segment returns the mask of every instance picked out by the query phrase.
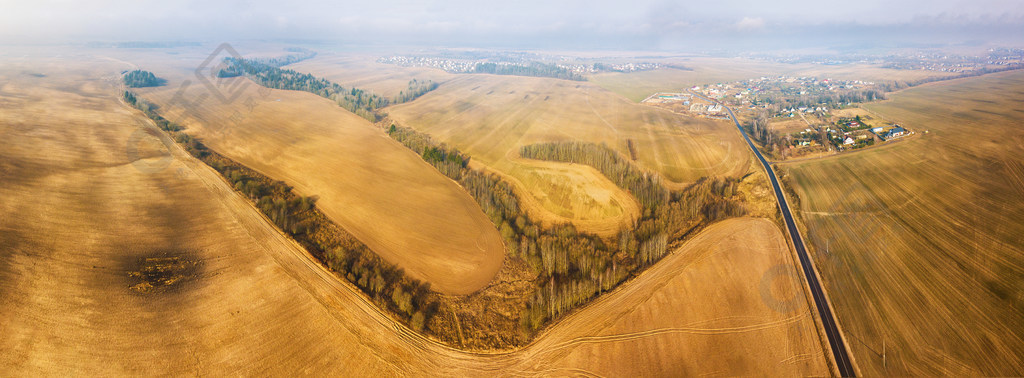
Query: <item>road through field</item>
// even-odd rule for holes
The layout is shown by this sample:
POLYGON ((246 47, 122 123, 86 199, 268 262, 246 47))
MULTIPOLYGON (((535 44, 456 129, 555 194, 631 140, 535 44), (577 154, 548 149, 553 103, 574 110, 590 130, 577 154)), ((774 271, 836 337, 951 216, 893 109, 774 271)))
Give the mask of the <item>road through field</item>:
POLYGON ((771 182, 789 233, 800 260, 800 264, 811 291, 831 348, 835 362, 842 376, 856 376, 845 342, 832 313, 831 307, 825 295, 806 250, 802 237, 796 226, 787 201, 770 163, 766 160, 755 146, 736 118, 731 108, 724 106, 749 146, 763 166, 771 182))

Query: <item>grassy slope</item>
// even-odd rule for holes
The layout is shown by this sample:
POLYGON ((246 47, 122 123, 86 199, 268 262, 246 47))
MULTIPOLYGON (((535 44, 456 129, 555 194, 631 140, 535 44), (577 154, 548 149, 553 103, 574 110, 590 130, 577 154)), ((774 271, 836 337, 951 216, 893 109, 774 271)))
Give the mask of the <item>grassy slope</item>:
POLYGON ((865 106, 887 118, 907 125, 914 130, 929 133, 863 153, 784 165, 793 175, 801 201, 800 215, 807 227, 806 236, 864 374, 927 375, 1018 375, 1024 373, 1024 280, 1024 166, 1019 158, 1024 154, 1024 92, 1024 73, 1012 72, 922 86, 893 95, 893 100, 865 106), (883 341, 886 349, 886 369, 882 365, 883 341))

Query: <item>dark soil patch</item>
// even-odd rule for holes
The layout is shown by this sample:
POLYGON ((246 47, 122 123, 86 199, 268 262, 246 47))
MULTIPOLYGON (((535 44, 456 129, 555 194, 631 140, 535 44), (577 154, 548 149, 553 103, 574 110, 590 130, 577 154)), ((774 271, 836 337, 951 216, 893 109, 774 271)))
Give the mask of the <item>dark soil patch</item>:
POLYGON ((144 256, 129 260, 125 269, 128 282, 128 288, 134 292, 142 294, 164 293, 177 290, 186 284, 196 279, 200 274, 201 263, 193 254, 186 251, 159 251, 144 256))

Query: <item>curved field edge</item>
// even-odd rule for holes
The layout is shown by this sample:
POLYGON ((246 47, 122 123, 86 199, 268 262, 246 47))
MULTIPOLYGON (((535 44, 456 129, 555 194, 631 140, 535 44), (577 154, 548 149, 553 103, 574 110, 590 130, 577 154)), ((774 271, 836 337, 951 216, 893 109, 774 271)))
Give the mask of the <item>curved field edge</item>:
MULTIPOLYGON (((169 119, 186 127, 192 135, 214 150, 269 177, 286 182, 304 196, 318 196, 318 206, 324 213, 389 262, 400 266, 411 277, 430 283, 433 290, 454 295, 466 295, 486 288, 504 264, 504 247, 498 232, 469 195, 462 189, 368 122, 337 106, 331 101, 307 93, 263 88, 245 78, 236 78, 241 82, 226 81, 218 90, 228 91, 234 83, 241 89, 235 102, 223 102, 211 97, 201 102, 207 88, 195 84, 177 93, 174 88, 139 91, 148 99, 152 100, 169 119)), ((182 83, 182 78, 168 75, 176 85, 182 83)))
POLYGON ((281 231, 299 243, 302 247, 339 277, 356 286, 379 306, 386 309, 410 327, 418 331, 424 331, 426 326, 441 309, 441 303, 437 295, 431 292, 430 285, 408 276, 397 266, 386 261, 316 208, 315 197, 302 196, 292 192, 292 188, 283 182, 271 179, 206 147, 202 142, 183 131, 183 127, 169 121, 151 109, 151 105, 128 90, 123 93, 123 100, 140 111, 192 156, 215 170, 239 193, 243 195, 281 231))
MULTIPOLYGON (((30 127, 4 122, 0 128, 5 136, 16 135, 14 148, 4 148, 4 168, 16 171, 18 180, 3 181, 0 191, 25 201, 8 202, 0 222, 4 240, 13 253, 0 260, 0 284, 7 294, 0 298, 0 326, 6 336, 0 340, 0 363, 18 375, 77 372, 111 375, 141 374, 156 369, 172 374, 292 374, 313 371, 376 375, 424 375, 445 372, 456 375, 588 373, 604 375, 646 374, 755 374, 767 368, 789 375, 821 375, 825 371, 819 349, 808 345, 804 309, 778 314, 765 304, 759 281, 735 277, 764 277, 776 263, 792 267, 778 252, 786 244, 780 232, 765 221, 742 218, 716 223, 694 238, 701 241, 677 250, 653 268, 590 306, 565 318, 579 325, 555 324, 532 345, 512 353, 463 353, 427 340, 390 319, 353 286, 335 278, 294 242, 290 241, 213 170, 175 147, 167 170, 148 172, 135 169, 160 162, 165 153, 146 151, 139 160, 122 159, 133 123, 126 107, 114 106, 112 112, 91 112, 65 122, 56 117, 34 119, 35 110, 2 114, 24 118, 30 127), (126 273, 117 262, 170 246, 187 248, 205 266, 197 280, 163 296, 139 296, 123 285, 126 273), (707 306, 708 300, 727 300, 729 305, 707 306), (67 229, 76 223, 92 227, 67 229)), ((46 95, 45 109, 65 102, 83 110, 99 103, 116 104, 116 97, 107 91, 89 96, 46 95)), ((768 287, 780 299, 788 298, 786 281, 768 287)), ((80 87, 88 90, 97 80, 93 79, 80 87)))
MULTIPOLYGON (((662 205, 646 206, 644 218, 631 228, 622 230, 611 243, 598 237, 579 232, 569 225, 558 225, 552 228, 538 227, 537 222, 522 213, 514 191, 497 177, 469 169, 466 163, 468 159, 451 147, 436 143, 415 133, 406 133, 411 137, 401 140, 421 157, 460 184, 474 197, 500 232, 515 259, 505 261, 504 272, 482 292, 467 296, 443 296, 442 301, 450 311, 438 311, 439 316, 424 326, 447 343, 473 348, 500 348, 525 342, 532 333, 560 315, 611 288, 662 257, 670 244, 675 244, 699 228, 716 220, 746 213, 737 189, 743 180, 736 178, 702 180, 685 190, 675 192, 671 199, 662 188, 662 205)), ((382 291, 380 281, 386 281, 387 274, 375 273, 368 279, 357 273, 347 277, 363 287, 369 286, 379 301, 382 291)), ((405 288, 384 299, 387 303, 394 302, 397 306, 414 288, 405 288)), ((392 127, 388 131, 392 136, 401 138, 402 134, 392 127)))
MULTIPOLYGON (((701 177, 742 175, 747 169, 740 164, 746 162, 747 152, 736 135, 726 124, 685 117, 663 110, 632 103, 591 84, 548 79, 475 75, 454 78, 444 83, 437 89, 412 102, 386 108, 389 117, 398 124, 424 132, 473 156, 475 161, 488 168, 514 177, 523 183, 522 194, 532 194, 532 178, 522 176, 516 169, 531 161, 517 159, 520 146, 536 143, 580 141, 607 145, 625 154, 630 148, 640 164, 683 186, 691 184, 701 177)), ((535 213, 558 212, 558 208, 539 208, 535 213)), ((618 223, 629 223, 629 219, 622 219, 618 223)), ((592 231, 581 225, 580 229, 592 231)))
POLYGON ((467 156, 452 146, 434 141, 430 136, 392 123, 387 129, 388 134, 422 156, 425 160, 462 185, 470 192, 498 228, 510 249, 510 255, 528 263, 536 277, 537 286, 520 321, 527 332, 537 330, 560 315, 610 289, 662 258, 669 245, 676 245, 696 230, 719 219, 743 215, 748 211, 738 192, 743 178, 703 179, 682 191, 671 192, 661 185, 658 174, 649 173, 629 162, 607 147, 584 143, 574 143, 525 146, 522 151, 526 157, 578 162, 594 167, 635 194, 644 207, 643 216, 636 224, 621 228, 615 238, 608 240, 575 229, 570 222, 548 228, 541 225, 522 209, 520 200, 510 184, 497 175, 469 168, 467 156))

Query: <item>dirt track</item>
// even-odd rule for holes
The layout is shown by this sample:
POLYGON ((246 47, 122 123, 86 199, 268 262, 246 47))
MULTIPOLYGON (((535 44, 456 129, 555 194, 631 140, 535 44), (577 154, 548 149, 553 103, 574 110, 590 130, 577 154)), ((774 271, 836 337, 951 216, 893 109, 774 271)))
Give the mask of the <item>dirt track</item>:
MULTIPOLYGON (((13 375, 68 374, 284 374, 409 375, 558 374, 731 375, 767 372, 783 375, 827 375, 824 357, 805 302, 779 312, 766 304, 760 279, 778 265, 796 274, 781 231, 768 220, 741 218, 715 224, 639 277, 552 326, 530 346, 512 353, 474 354, 454 350, 424 338, 388 318, 351 286, 336 279, 272 226, 212 170, 174 147, 172 160, 164 160, 156 137, 134 134, 143 120, 119 103, 102 70, 59 74, 54 64, 47 78, 34 82, 20 73, 3 73, 0 138, 10 141, 0 151, 4 179, 0 186, 0 293, 0 366, 13 375), (177 283, 149 292, 132 291, 130 273, 154 256, 182 258, 198 266, 177 283), (138 154, 126 152, 133 137, 139 142, 138 154), (42 110, 56 115, 44 118, 34 117, 42 110)), ((770 281, 776 298, 800 297, 798 281, 770 281)))

